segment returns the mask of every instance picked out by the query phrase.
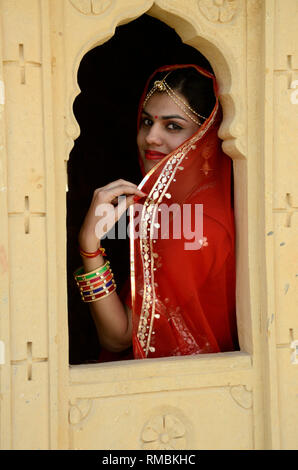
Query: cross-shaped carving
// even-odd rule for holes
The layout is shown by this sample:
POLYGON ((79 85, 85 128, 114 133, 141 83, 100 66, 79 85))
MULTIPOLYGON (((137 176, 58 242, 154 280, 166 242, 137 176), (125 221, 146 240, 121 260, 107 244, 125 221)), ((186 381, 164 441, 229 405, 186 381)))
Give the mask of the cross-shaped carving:
POLYGON ((25 196, 24 205, 24 212, 10 212, 9 215, 12 216, 24 216, 24 230, 25 234, 29 234, 30 232, 30 217, 33 216, 43 217, 45 216, 45 212, 30 212, 29 201, 29 196, 25 196))
POLYGON ((36 363, 47 362, 48 358, 36 358, 32 356, 32 342, 27 342, 27 358, 23 360, 19 360, 11 361, 13 365, 24 364, 22 363, 27 363, 27 380, 30 381, 32 380, 32 371, 33 363, 36 363))
POLYGON ((296 212, 298 212, 298 207, 296 207, 292 206, 291 199, 291 195, 290 193, 286 193, 286 199, 285 197, 286 203, 286 208, 277 208, 273 209, 273 212, 276 213, 285 213, 286 215, 285 227, 291 227, 291 221, 292 215, 296 212))
POLYGON ((25 60, 24 49, 24 44, 19 44, 19 60, 17 61, 4 60, 4 64, 9 65, 18 65, 20 70, 20 83, 22 84, 26 84, 26 67, 27 65, 35 67, 40 67, 41 63, 33 61, 29 61, 25 60))
POLYGON ((294 69, 292 63, 292 55, 287 55, 287 68, 285 69, 276 69, 275 72, 277 72, 279 74, 286 74, 288 78, 288 89, 292 89, 291 86, 292 83, 294 79, 293 78, 293 73, 298 73, 298 69, 294 69))

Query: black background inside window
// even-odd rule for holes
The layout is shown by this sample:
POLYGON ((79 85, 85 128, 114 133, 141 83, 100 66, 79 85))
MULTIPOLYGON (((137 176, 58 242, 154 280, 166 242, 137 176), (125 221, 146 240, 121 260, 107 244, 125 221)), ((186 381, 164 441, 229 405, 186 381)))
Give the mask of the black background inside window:
MULTIPOLYGON (((90 204, 94 190, 120 178, 139 184, 142 179, 138 163, 136 141, 136 126, 138 103, 149 75, 160 66, 170 64, 195 63, 211 71, 209 63, 200 53, 193 48, 184 44, 174 30, 158 20, 147 15, 143 15, 135 21, 117 28, 114 35, 110 40, 88 52, 82 59, 78 73, 78 81, 81 92, 76 98, 73 108, 81 132, 71 152, 68 165, 67 222, 67 258, 69 333, 69 360, 71 364, 95 362, 100 351, 95 328, 88 305, 82 302, 72 273, 82 264, 78 249, 78 234, 84 218, 90 204)), ((125 240, 103 240, 102 244, 106 250, 119 290, 129 275, 129 238, 125 240)))

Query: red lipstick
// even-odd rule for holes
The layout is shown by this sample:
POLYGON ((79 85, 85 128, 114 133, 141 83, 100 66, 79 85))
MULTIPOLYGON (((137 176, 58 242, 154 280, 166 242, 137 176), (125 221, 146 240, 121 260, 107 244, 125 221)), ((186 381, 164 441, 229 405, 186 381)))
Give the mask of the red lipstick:
POLYGON ((149 160, 159 160, 166 156, 168 154, 163 153, 153 150, 146 150, 145 153, 145 158, 149 160))

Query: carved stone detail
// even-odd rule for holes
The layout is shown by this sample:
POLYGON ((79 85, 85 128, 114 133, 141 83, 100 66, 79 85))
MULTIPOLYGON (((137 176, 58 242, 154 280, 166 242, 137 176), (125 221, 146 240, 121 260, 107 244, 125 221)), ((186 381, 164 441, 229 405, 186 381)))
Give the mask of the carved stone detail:
POLYGON ((15 365, 26 364, 27 368, 27 380, 30 381, 34 380, 34 375, 32 370, 35 363, 40 363, 47 362, 49 358, 43 358, 33 357, 33 352, 32 354, 33 347, 33 343, 31 342, 27 342, 27 357, 24 359, 16 360, 12 360, 10 364, 15 365))
POLYGON ((275 213, 284 213, 286 217, 285 219, 284 226, 288 228, 290 228, 292 223, 292 216, 298 212, 298 207, 293 206, 292 201, 292 197, 290 193, 286 193, 285 198, 285 208, 274 208, 273 211, 275 213))
POLYGON ((76 425, 82 422, 89 414, 92 407, 92 400, 90 399, 76 399, 74 402, 70 401, 69 414, 69 423, 72 425, 76 425))
POLYGON ((245 409, 249 409, 252 408, 253 399, 251 390, 246 387, 248 386, 242 385, 236 385, 230 387, 230 392, 233 399, 238 405, 245 409))
POLYGON ((220 23, 226 23, 232 20, 237 10, 238 6, 238 0, 199 0, 198 2, 199 8, 203 15, 210 21, 215 23, 219 22, 220 23))
POLYGON ((112 0, 69 0, 70 2, 73 6, 75 8, 80 12, 86 15, 99 15, 109 8, 112 3, 112 0))
POLYGON ((282 69, 274 69, 275 74, 280 75, 285 75, 287 78, 288 83, 288 87, 287 87, 289 90, 292 89, 292 84, 294 81, 294 74, 297 74, 298 70, 297 68, 294 68, 293 61, 293 55, 287 55, 286 60, 286 68, 282 69))
POLYGON ((186 427, 178 417, 171 414, 164 414, 162 415, 158 415, 150 419, 145 425, 141 433, 142 447, 143 449, 152 450, 175 450, 177 449, 181 450, 186 449, 186 427))

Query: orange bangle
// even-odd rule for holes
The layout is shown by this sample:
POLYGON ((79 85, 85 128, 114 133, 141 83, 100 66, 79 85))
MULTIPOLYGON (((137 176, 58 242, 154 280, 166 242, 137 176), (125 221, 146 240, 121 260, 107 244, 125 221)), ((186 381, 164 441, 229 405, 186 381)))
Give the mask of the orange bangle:
POLYGON ((100 247, 94 252, 87 252, 83 250, 79 247, 80 255, 87 258, 91 258, 95 257, 99 255, 106 256, 104 248, 100 247))

